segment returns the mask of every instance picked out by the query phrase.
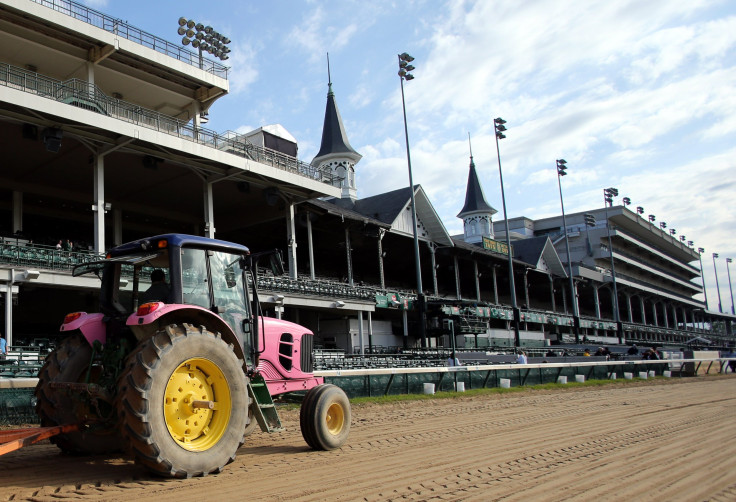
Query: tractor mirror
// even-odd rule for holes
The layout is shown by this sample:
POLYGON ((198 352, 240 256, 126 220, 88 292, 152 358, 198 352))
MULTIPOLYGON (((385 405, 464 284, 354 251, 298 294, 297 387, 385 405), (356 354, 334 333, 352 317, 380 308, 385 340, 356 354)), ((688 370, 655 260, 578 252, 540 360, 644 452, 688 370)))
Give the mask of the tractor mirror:
POLYGON ((269 263, 272 273, 276 276, 282 276, 285 272, 282 256, 280 251, 276 249, 269 256, 269 263))

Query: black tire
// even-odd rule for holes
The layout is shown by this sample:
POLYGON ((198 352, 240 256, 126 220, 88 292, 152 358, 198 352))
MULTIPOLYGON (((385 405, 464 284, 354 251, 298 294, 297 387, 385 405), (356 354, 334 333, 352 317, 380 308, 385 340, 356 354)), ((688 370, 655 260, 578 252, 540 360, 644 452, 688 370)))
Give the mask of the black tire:
POLYGON ((128 450, 139 464, 155 474, 167 477, 187 478, 217 472, 234 459, 238 448, 243 444, 249 398, 247 392, 247 378, 231 346, 205 328, 185 324, 168 326, 140 344, 129 357, 125 373, 120 380, 122 433, 128 450), (194 400, 214 403, 214 409, 191 406, 194 400))
POLYGON ((252 435, 255 431, 260 431, 260 427, 249 406, 248 413, 249 422, 245 429, 244 434, 245 437, 252 435))
MULTIPOLYGON (((61 382, 70 382, 77 383, 84 382, 86 377, 92 355, 92 348, 81 334, 75 334, 63 340, 57 349, 48 355, 42 368, 39 372, 39 379, 34 393, 37 401, 36 412, 43 427, 85 422, 91 418, 101 419, 99 424, 83 428, 78 432, 67 433, 52 437, 50 441, 58 446, 64 452, 75 454, 98 454, 118 451, 122 449, 122 443, 118 433, 116 418, 117 412, 111 404, 98 400, 96 408, 89 399, 79 396, 77 391, 50 388, 52 383, 61 382), (102 425, 108 420, 109 425, 102 425)), ((90 383, 96 383, 97 373, 93 370, 90 374, 90 383)))
POLYGON ((349 399, 342 389, 330 384, 323 384, 309 390, 304 398, 300 411, 300 425, 302 434, 305 440, 310 447, 317 450, 330 450, 340 448, 345 442, 349 434, 351 418, 351 411, 349 399))

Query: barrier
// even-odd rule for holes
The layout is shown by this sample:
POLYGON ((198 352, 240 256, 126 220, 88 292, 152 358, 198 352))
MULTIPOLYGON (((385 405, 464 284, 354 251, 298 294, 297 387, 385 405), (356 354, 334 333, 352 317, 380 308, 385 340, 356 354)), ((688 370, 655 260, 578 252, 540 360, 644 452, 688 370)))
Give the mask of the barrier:
POLYGON ((503 378, 501 379, 500 380, 500 387, 503 388, 510 388, 511 386, 511 381, 512 380, 503 378))
POLYGON ((423 386, 423 393, 428 395, 432 395, 435 394, 435 384, 431 383, 424 383, 423 386))
POLYGON ((647 379, 648 375, 648 372, 646 371, 641 371, 638 373, 638 377, 641 379, 647 379))
POLYGON ((584 383, 585 381, 585 375, 577 374, 575 376, 575 381, 578 383, 584 383))
POLYGON ((567 376, 559 376, 557 379, 557 383, 560 384, 567 384, 567 376))
POLYGON ((461 381, 455 384, 456 390, 456 392, 465 392, 465 383, 461 381))

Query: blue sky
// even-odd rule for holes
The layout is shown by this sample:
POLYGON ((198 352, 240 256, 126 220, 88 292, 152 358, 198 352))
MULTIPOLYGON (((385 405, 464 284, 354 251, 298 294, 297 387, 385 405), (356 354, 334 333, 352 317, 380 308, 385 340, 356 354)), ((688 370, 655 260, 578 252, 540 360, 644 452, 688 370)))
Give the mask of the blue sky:
POLYGON ((206 3, 189 1, 91 0, 86 4, 175 43, 177 20, 181 15, 209 25, 232 38, 230 93, 210 108, 210 129, 248 131, 267 124, 280 123, 298 140, 300 159, 310 162, 319 147, 327 88, 326 52, 330 53, 333 89, 351 144, 364 157, 356 167, 359 198, 406 186, 408 178, 396 54, 406 51, 415 57, 415 79, 405 86, 414 181, 424 187, 450 234, 461 233, 462 225, 456 216, 463 204, 468 165, 468 136, 470 132, 475 163, 488 201, 503 217, 492 118, 503 116, 509 130, 500 147, 509 217, 540 218, 560 213, 554 159, 566 158, 570 173, 562 181, 567 213, 602 207, 602 188, 612 187, 677 232, 704 249, 704 273, 711 309, 718 309, 712 255, 716 251, 723 309, 731 309, 725 257, 736 257, 736 47, 736 3, 726 0, 658 0, 434 1, 426 0, 222 1, 206 3))

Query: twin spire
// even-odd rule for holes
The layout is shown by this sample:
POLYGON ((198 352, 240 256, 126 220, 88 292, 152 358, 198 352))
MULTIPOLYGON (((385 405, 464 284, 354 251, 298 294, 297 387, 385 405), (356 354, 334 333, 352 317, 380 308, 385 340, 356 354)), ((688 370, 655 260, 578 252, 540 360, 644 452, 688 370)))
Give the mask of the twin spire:
MULTIPOLYGON (((355 182, 355 166, 362 157, 349 143, 333 91, 330 71, 329 54, 327 54, 328 84, 327 100, 320 149, 311 164, 319 168, 328 168, 332 174, 333 184, 342 188, 341 200, 352 206, 357 199, 357 190, 355 182)), ((465 203, 457 217, 462 218, 464 223, 464 241, 471 243, 482 244, 482 237, 493 237, 492 215, 498 212, 487 203, 477 175, 472 153, 472 146, 470 142, 470 134, 468 134, 470 161, 465 203)))

